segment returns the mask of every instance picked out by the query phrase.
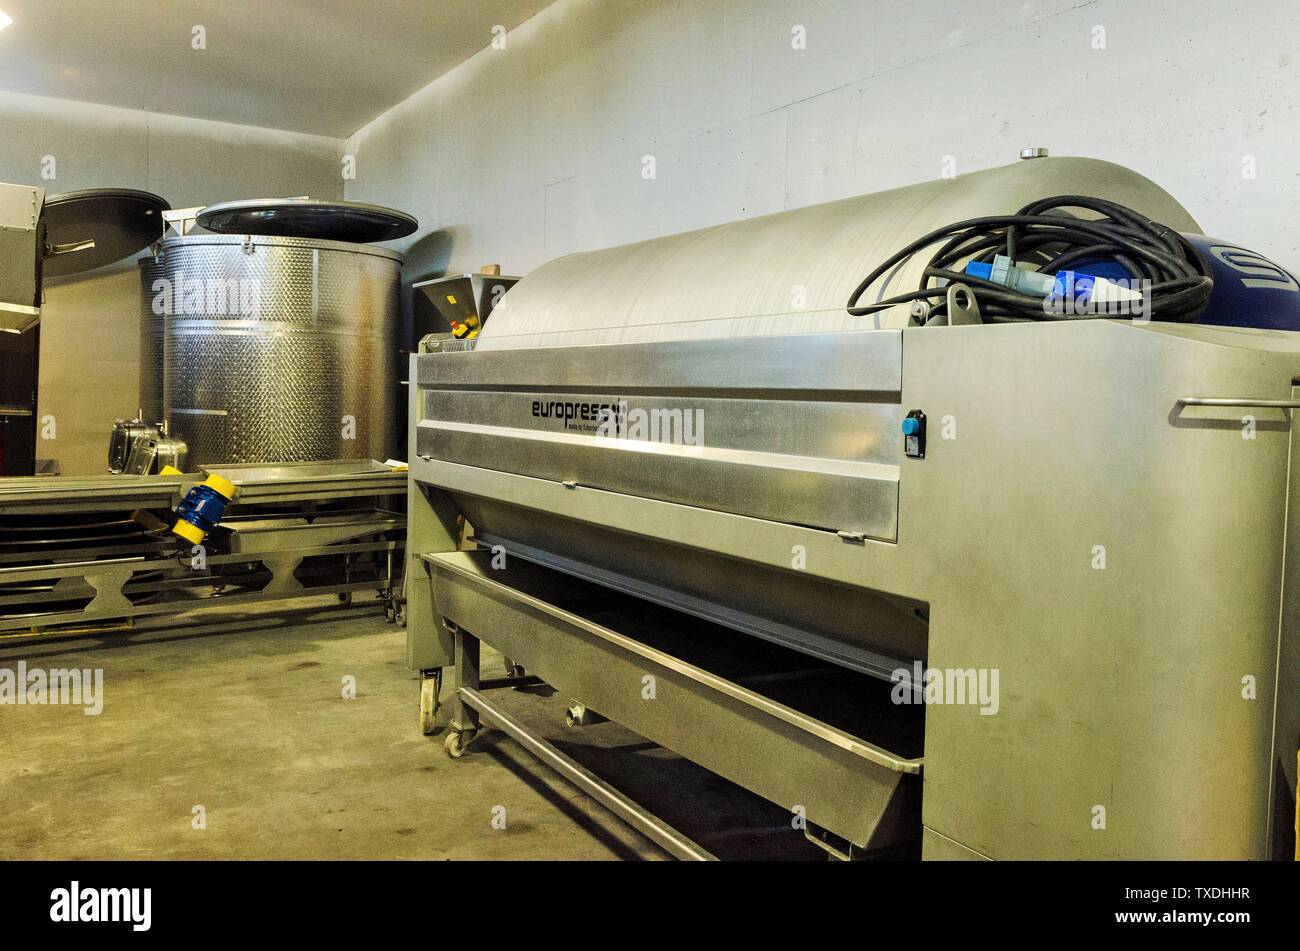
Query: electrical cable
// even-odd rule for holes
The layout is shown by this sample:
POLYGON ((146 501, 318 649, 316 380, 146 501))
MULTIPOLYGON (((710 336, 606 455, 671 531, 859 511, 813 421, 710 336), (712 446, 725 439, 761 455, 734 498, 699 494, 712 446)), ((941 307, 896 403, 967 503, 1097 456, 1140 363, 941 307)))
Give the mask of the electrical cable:
POLYGON ((964 262, 990 263, 1004 255, 1016 266, 1052 276, 1081 264, 1095 267, 1098 262, 1111 262, 1123 269, 1144 298, 1141 308, 1130 308, 1150 319, 1184 322, 1193 321, 1206 307, 1214 285, 1195 250, 1178 232, 1120 204, 1088 196, 1063 195, 1034 201, 1013 215, 989 216, 959 221, 917 239, 880 264, 856 287, 846 306, 852 316, 864 316, 901 304, 940 299, 911 319, 915 322, 935 319, 946 311, 947 286, 956 282, 969 286, 985 322, 1007 322, 1104 318, 1124 315, 1116 308, 1090 300, 1084 307, 1060 306, 1053 295, 1038 295, 964 272, 964 262), (924 267, 919 289, 864 304, 859 302, 871 287, 915 255, 943 242, 924 267), (1095 219, 1078 218, 1065 209, 1079 209, 1101 215, 1095 219))

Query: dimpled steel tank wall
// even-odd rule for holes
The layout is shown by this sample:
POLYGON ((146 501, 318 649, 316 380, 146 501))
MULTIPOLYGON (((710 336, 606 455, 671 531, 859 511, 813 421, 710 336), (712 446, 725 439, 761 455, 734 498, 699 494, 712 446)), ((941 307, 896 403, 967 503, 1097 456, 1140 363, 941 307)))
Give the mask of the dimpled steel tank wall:
POLYGON ((172 432, 188 442, 191 465, 386 457, 395 451, 396 334, 401 256, 382 248, 341 242, 277 237, 202 235, 169 238, 144 293, 163 310, 163 405, 172 432))

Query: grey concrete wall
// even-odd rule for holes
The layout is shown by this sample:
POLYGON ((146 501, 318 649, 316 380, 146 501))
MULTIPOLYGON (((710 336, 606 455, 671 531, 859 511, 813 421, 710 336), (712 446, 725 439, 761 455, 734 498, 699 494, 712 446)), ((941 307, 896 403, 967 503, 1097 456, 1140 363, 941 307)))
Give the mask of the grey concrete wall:
POLYGON ((949 0, 561 0, 508 34, 505 49, 488 48, 347 139, 358 166, 347 197, 395 205, 420 217, 422 230, 397 247, 409 251, 407 281, 499 261, 508 273, 522 273, 556 256, 932 179, 950 165, 959 173, 1007 163, 1026 145, 1115 161, 1143 173, 1173 193, 1210 233, 1245 244, 1300 270, 1300 230, 1294 227, 1300 171, 1296 150, 1300 89, 1300 3, 1290 0, 1225 3, 1220 0, 949 0), (655 178, 642 176, 647 154, 655 158, 655 178))
MULTIPOLYGON (((317 197, 342 198, 341 142, 335 139, 13 94, 0 94, 0 181, 39 185, 51 195, 94 187, 128 187, 156 192, 178 208, 238 198, 307 194, 317 197), (42 178, 47 156, 54 156, 54 180, 42 178)), ((38 456, 57 459, 65 474, 104 473, 107 435, 115 418, 133 415, 137 409, 139 282, 133 262, 90 273, 47 281, 42 317, 41 360, 38 415, 55 417, 54 439, 38 440, 38 456)))

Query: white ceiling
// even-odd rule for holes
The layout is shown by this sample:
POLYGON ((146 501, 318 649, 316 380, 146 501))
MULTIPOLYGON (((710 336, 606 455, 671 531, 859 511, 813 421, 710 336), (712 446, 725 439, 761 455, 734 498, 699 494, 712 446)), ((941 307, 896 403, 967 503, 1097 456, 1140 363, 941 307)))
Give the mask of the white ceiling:
POLYGON ((0 11, 12 17, 14 24, 0 31, 0 90, 340 137, 345 136, 490 44, 494 25, 514 28, 552 0, 0 0, 0 11), (192 49, 193 26, 206 28, 206 50, 192 49))

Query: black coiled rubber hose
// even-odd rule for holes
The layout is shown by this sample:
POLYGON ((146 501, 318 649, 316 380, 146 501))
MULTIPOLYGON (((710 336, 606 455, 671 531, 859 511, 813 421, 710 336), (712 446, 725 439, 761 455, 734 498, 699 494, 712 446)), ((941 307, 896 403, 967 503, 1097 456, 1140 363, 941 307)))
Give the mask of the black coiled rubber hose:
POLYGON ((1180 234, 1122 205, 1092 197, 1067 195, 1037 200, 1013 215, 977 218, 958 222, 919 238, 878 266, 857 287, 846 304, 851 315, 862 316, 911 301, 939 299, 929 312, 934 317, 944 313, 948 283, 961 282, 972 289, 985 322, 1072 319, 1116 316, 1105 311, 1076 314, 1069 308, 1045 308, 1043 298, 965 273, 956 266, 965 261, 991 262, 996 255, 1006 255, 1019 266, 1033 265, 1045 275, 1072 268, 1077 263, 1106 259, 1121 265, 1133 279, 1150 282, 1144 315, 1150 319, 1187 322, 1195 319, 1207 305, 1213 285, 1194 249, 1180 234), (941 245, 927 264, 918 290, 864 304, 859 303, 870 287, 915 254, 936 244, 941 245), (1064 209, 1081 209, 1102 215, 1100 219, 1079 219, 1064 209))

